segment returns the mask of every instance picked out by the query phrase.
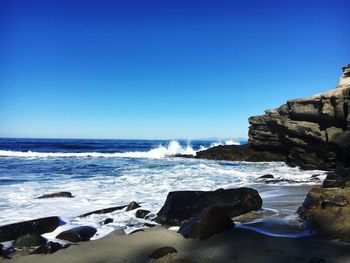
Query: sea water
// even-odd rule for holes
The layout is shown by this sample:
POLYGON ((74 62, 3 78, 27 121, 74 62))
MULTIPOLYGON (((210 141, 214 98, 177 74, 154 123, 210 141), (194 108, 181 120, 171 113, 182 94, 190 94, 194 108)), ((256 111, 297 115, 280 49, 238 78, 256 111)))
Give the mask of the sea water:
POLYGON ((121 205, 126 205, 132 201, 140 203, 143 209, 151 210, 151 217, 155 216, 164 203, 168 192, 180 190, 214 190, 221 188, 251 187, 258 190, 264 201, 263 209, 257 212, 250 221, 245 219, 238 226, 257 229, 272 235, 285 235, 296 236, 304 234, 296 229, 299 225, 295 211, 305 197, 308 189, 317 183, 311 176, 318 173, 321 180, 325 173, 321 171, 304 171, 297 168, 292 168, 281 162, 261 162, 257 163, 204 160, 174 157, 178 154, 196 155, 197 151, 221 144, 236 144, 243 143, 232 140, 222 141, 180 141, 126 140, 20 139, 0 139, 0 225, 8 224, 48 216, 59 216, 62 220, 62 224, 56 231, 45 235, 51 240, 61 231, 75 226, 86 225, 94 227, 98 230, 93 239, 102 237, 116 229, 124 229, 126 233, 144 227, 143 223, 152 221, 135 218, 135 211, 118 210, 107 214, 96 214, 82 218, 77 216, 96 210, 121 205), (69 190, 75 198, 36 199, 40 195, 69 190), (258 178, 265 174, 273 174, 276 179, 282 179, 271 184, 258 178), (112 218, 114 222, 106 225, 100 223, 108 218, 112 218), (272 227, 280 224, 285 227, 272 227), (292 226, 288 230, 285 226, 292 226))

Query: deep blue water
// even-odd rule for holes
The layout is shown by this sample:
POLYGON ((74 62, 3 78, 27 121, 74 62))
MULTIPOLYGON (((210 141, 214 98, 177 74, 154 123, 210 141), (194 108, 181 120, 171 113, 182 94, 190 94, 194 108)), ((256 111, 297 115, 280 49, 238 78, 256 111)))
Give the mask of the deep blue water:
MULTIPOLYGON (((0 138, 0 150, 23 151, 46 152, 82 152, 119 153, 133 151, 148 151, 157 147, 160 145, 166 146, 171 140, 142 140, 98 139, 30 139, 8 138, 0 138)), ((194 150, 198 150, 201 146, 208 147, 214 143, 221 143, 225 141, 193 140, 195 141, 176 140, 184 147, 190 144, 194 150)), ((246 141, 241 140, 237 142, 243 143, 246 141)))

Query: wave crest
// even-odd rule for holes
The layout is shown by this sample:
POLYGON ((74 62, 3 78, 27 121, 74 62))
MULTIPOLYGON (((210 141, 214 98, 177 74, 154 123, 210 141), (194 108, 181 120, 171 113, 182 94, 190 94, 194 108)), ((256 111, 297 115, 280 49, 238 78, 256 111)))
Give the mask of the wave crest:
MULTIPOLYGON (((141 151, 117 153, 90 152, 37 152, 29 151, 25 152, 21 151, 0 150, 0 157, 8 157, 31 158, 48 158, 81 157, 81 158, 88 157, 115 158, 152 158, 156 159, 174 156, 177 155, 190 155, 195 156, 197 151, 193 149, 190 144, 183 146, 177 141, 174 140, 169 142, 167 146, 161 145, 148 151, 141 151)), ((228 140, 224 142, 213 143, 208 148, 214 147, 220 145, 239 145, 239 143, 232 140, 228 140)), ((208 147, 200 146, 198 151, 206 150, 208 147)))

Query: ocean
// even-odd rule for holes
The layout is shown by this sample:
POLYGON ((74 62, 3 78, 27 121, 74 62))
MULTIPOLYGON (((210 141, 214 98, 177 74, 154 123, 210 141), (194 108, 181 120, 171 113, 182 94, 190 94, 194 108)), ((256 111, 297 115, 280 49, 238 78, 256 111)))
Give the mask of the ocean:
POLYGON ((318 184, 325 176, 324 171, 306 171, 290 167, 281 162, 266 162, 256 163, 204 160, 174 157, 178 154, 195 155, 197 151, 221 144, 237 144, 245 142, 230 140, 225 141, 125 140, 32 139, 0 139, 0 225, 8 224, 48 216, 59 216, 63 224, 54 232, 43 235, 52 240, 62 230, 81 225, 93 226, 98 230, 93 239, 101 238, 116 229, 122 229, 127 233, 139 228, 144 228, 144 223, 152 221, 135 218, 135 211, 126 212, 121 210, 106 214, 94 215, 82 218, 76 216, 100 209, 127 204, 133 201, 140 203, 143 209, 149 210, 154 217, 164 203, 168 192, 179 190, 215 190, 219 188, 234 188, 246 186, 257 189, 264 200, 263 209, 255 213, 250 220, 242 219, 238 226, 249 228, 272 235, 287 235, 292 237, 306 234, 301 229, 295 211, 304 199, 308 189, 318 184), (40 195, 69 190, 75 198, 35 199, 40 195), (269 182, 258 178, 266 174, 273 174, 275 179, 269 182), (105 226, 100 223, 108 218, 113 218, 113 222, 105 226), (320 181, 310 177, 315 174, 319 174, 320 181), (269 228, 274 221, 274 229, 269 228), (284 225, 276 230, 276 225, 284 225))

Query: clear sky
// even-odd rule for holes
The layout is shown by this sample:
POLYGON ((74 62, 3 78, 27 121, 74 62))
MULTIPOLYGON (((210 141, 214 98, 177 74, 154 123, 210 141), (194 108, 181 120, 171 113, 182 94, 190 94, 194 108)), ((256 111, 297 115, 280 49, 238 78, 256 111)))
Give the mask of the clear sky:
POLYGON ((176 0, 112 1, 42 0, 0 0, 0 137, 140 138, 168 138, 247 137, 248 116, 262 114, 265 109, 279 106, 288 99, 312 95, 335 87, 341 72, 341 66, 350 63, 350 0, 298 0, 284 1, 278 0, 206 1, 176 0))

